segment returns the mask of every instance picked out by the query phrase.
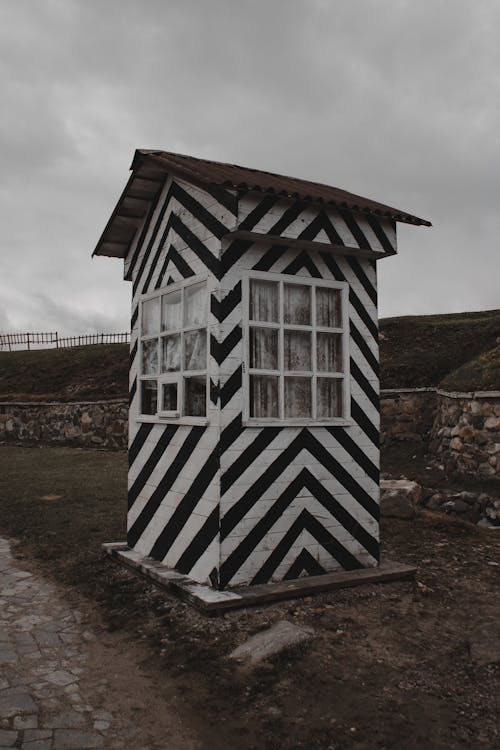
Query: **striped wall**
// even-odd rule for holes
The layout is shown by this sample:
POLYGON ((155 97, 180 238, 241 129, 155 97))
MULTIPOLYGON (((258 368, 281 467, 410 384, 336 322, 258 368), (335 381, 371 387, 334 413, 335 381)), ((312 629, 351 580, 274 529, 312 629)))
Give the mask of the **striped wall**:
POLYGON ((223 587, 320 574, 338 568, 351 569, 378 564, 378 471, 379 459, 378 362, 376 273, 374 260, 334 252, 331 245, 370 250, 382 256, 396 251, 394 223, 332 209, 315 208, 265 195, 239 198, 233 191, 218 188, 208 193, 181 180, 167 180, 125 262, 125 274, 133 285, 130 384, 130 419, 128 545, 199 581, 223 587), (346 281, 349 285, 351 396, 352 425, 345 427, 245 427, 242 422, 243 380, 242 282, 249 270, 346 281), (141 295, 190 276, 208 274, 211 299, 209 320, 210 346, 210 398, 207 426, 142 423, 138 421, 138 307, 141 295), (285 239, 298 237, 317 244, 306 252, 285 239), (228 234, 235 231, 253 233, 250 239, 228 234))

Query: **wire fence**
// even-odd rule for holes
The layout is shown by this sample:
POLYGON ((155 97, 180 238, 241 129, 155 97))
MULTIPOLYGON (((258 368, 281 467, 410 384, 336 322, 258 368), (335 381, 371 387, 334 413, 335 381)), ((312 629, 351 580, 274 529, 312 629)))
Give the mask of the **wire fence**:
POLYGON ((25 333, 0 334, 0 350, 6 350, 11 351, 25 348, 29 350, 33 347, 38 348, 65 348, 88 345, 130 343, 130 335, 128 332, 122 333, 110 333, 88 334, 77 336, 65 337, 61 337, 58 332, 28 332, 25 333))

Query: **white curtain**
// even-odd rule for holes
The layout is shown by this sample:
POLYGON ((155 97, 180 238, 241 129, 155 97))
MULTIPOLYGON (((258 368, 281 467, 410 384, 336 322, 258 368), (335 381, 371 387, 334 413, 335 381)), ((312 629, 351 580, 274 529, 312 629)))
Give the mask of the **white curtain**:
POLYGON ((299 377, 285 377, 284 382, 284 405, 286 418, 306 418, 312 416, 311 403, 312 403, 311 394, 311 379, 299 377))
POLYGON ((157 374, 158 370, 158 339, 153 339, 142 341, 142 374, 150 375, 157 374))
POLYGON ((250 327, 250 367, 257 369, 275 370, 278 369, 278 329, 262 328, 250 327))
POLYGON ((285 330, 284 335, 284 370, 296 370, 309 371, 312 369, 311 356, 311 333, 308 331, 303 331, 285 330))
POLYGON ((279 298, 277 282, 262 281, 253 278, 250 283, 250 319, 255 321, 278 322, 278 304, 279 298))
POLYGON ((270 376, 252 375, 250 378, 250 417, 273 418, 279 418, 278 393, 278 376, 270 376))
POLYGON ((317 414, 318 418, 326 418, 342 416, 342 379, 330 378, 317 378, 317 414))
POLYGON ((173 335, 162 337, 162 372, 169 372, 178 371, 180 368, 180 346, 181 334, 175 334, 173 335))
POLYGON ((307 286, 303 286, 296 284, 284 284, 284 324, 290 324, 311 325, 311 288, 307 286))
POLYGON ((154 335, 159 332, 160 314, 159 298, 156 298, 144 301, 142 304, 142 324, 141 335, 145 336, 154 335))
POLYGON ((206 337, 206 329, 184 332, 184 370, 205 370, 207 366, 206 337))
POLYGON ((317 332, 317 369, 322 372, 342 372, 342 357, 341 334, 334 334, 317 332))
POLYGON ((184 327, 202 325, 206 323, 206 306, 207 292, 205 282, 185 287, 184 292, 184 327))
POLYGON ((168 293, 162 297, 162 331, 170 331, 179 330, 182 326, 182 290, 177 290, 168 293))
POLYGON ((341 304, 340 290, 327 288, 317 287, 316 292, 316 321, 318 326, 331 327, 341 327, 341 304))

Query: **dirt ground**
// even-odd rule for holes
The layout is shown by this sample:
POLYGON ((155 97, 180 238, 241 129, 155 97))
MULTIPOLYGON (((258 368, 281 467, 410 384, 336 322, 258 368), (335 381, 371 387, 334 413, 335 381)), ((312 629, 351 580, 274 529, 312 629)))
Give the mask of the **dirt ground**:
MULTIPOLYGON (((500 531, 483 528, 427 512, 410 521, 385 520, 382 525, 383 556, 419 566, 415 581, 365 586, 208 618, 181 602, 166 595, 104 558, 98 548, 101 537, 117 540, 121 504, 108 490, 99 499, 100 523, 90 519, 88 532, 82 528, 92 506, 92 486, 79 489, 74 470, 76 453, 54 455, 57 450, 41 449, 0 448, 0 530, 21 540, 16 550, 46 575, 54 576, 102 633, 102 648, 130 649, 129 693, 137 691, 137 720, 151 730, 149 748, 157 747, 154 727, 163 696, 169 711, 174 706, 188 734, 196 738, 202 750, 415 750, 470 750, 499 747, 498 664, 478 663, 471 658, 469 641, 480 624, 500 621, 500 531), (314 627, 315 637, 304 645, 289 650, 250 672, 229 662, 227 654, 250 635, 282 619, 314 627), (35 499, 50 489, 66 498, 35 514, 35 499), (72 477, 61 471, 55 484, 49 470, 51 460, 74 467, 72 477), (57 555, 52 554, 48 526, 54 528, 56 517, 65 534, 57 536, 57 555), (87 513, 80 499, 87 491, 87 513)), ((78 451, 81 469, 92 467, 96 488, 105 486, 112 463, 122 457, 78 451)), ((443 482, 461 486, 460 481, 427 472, 420 456, 408 451, 406 475, 424 472, 426 484, 443 482)), ((399 476, 406 461, 402 452, 387 457, 384 469, 399 476)), ((114 477, 125 469, 118 463, 114 477)))

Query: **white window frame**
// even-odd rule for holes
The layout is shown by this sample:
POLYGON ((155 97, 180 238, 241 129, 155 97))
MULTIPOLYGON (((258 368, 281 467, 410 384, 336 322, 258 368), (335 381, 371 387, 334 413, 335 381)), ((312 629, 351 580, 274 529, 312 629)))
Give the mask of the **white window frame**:
POLYGON ((209 372, 208 368, 210 352, 210 345, 208 322, 210 295, 207 282, 208 275, 189 277, 180 281, 170 284, 152 292, 140 296, 139 301, 138 332, 138 417, 137 422, 170 423, 192 425, 208 425, 209 391, 209 372), (162 310, 161 297, 171 292, 182 290, 183 298, 182 313, 184 317, 184 290, 190 286, 195 285, 205 283, 206 294, 205 307, 205 321, 203 325, 182 326, 174 331, 161 331, 161 320, 162 310), (168 335, 182 334, 204 327, 206 336, 206 349, 207 357, 205 370, 185 370, 183 366, 183 347, 181 342, 179 371, 161 373, 162 344, 161 340, 168 335), (197 417, 183 414, 185 380, 190 377, 205 377, 206 415, 197 417), (143 303, 156 298, 160 299, 160 330, 157 335, 147 336, 142 336, 142 315, 143 303), (159 339, 158 358, 158 371, 156 375, 142 374, 143 350, 143 339, 159 339), (142 414, 142 381, 157 380, 157 413, 153 415, 142 414), (177 383, 177 410, 162 410, 163 402, 162 385, 171 383, 177 383))
POLYGON ((350 409, 350 352, 348 283, 316 278, 266 272, 258 272, 250 271, 244 277, 242 301, 243 309, 244 349, 243 378, 244 390, 243 423, 248 426, 303 426, 307 425, 332 426, 348 426, 352 424, 350 409), (343 379, 342 392, 343 415, 338 417, 318 418, 314 417, 298 418, 285 418, 284 413, 284 376, 311 377, 311 397, 313 416, 317 407, 316 394, 317 376, 343 379), (250 417, 250 374, 259 374, 279 377, 279 418, 250 417), (279 283, 279 322, 250 321, 250 283, 252 279, 279 283), (252 327, 278 329, 278 370, 269 370, 250 368, 250 331, 252 327), (311 357, 312 371, 285 371, 283 362, 284 346, 283 338, 285 330, 312 331, 311 357), (311 287, 311 325, 285 324, 283 320, 283 284, 294 284, 311 287), (317 370, 316 347, 316 336, 317 332, 336 333, 341 334, 342 348, 342 372, 322 372, 317 370), (336 289, 341 291, 341 327, 333 329, 316 325, 316 287, 336 289))

